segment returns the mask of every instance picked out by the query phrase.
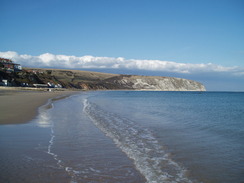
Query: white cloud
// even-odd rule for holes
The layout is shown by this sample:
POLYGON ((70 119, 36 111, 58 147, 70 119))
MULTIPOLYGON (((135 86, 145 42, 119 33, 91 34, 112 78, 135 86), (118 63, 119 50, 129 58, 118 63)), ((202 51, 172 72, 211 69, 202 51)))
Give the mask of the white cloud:
POLYGON ((8 58, 26 67, 45 67, 77 69, 101 68, 110 69, 126 69, 137 70, 158 71, 169 72, 190 74, 212 72, 225 73, 229 73, 238 76, 243 76, 244 68, 238 67, 226 67, 210 63, 206 64, 201 64, 179 63, 170 61, 154 60, 147 60, 127 59, 120 57, 116 58, 110 57, 104 57, 84 56, 80 57, 63 55, 56 55, 48 53, 42 54, 38 56, 26 55, 19 55, 18 53, 11 51, 6 52, 0 52, 0 57, 8 58))

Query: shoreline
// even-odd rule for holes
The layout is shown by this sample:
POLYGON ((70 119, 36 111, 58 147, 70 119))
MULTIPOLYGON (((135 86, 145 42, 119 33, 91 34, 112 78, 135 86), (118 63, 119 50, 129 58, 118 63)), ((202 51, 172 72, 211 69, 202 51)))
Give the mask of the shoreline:
POLYGON ((59 100, 67 97, 74 94, 78 93, 79 91, 66 90, 49 92, 45 90, 24 90, 21 88, 4 88, 4 90, 1 86, 0 91, 0 125, 21 124, 27 123, 33 119, 37 116, 39 107, 43 106, 47 103, 49 99, 54 100, 59 100))

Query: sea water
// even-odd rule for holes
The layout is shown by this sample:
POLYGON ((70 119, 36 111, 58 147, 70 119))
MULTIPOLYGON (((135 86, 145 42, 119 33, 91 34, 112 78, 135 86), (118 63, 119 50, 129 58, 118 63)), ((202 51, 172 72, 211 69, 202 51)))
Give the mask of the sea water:
POLYGON ((65 99, 49 103, 49 107, 42 107, 37 118, 30 123, 21 125, 0 125, 0 162, 1 166, 0 177, 0 182, 131 182, 168 183, 181 182, 186 183, 197 182, 213 183, 224 182, 244 183, 244 93, 240 92, 170 92, 126 91, 99 91, 95 92, 83 92, 65 99))

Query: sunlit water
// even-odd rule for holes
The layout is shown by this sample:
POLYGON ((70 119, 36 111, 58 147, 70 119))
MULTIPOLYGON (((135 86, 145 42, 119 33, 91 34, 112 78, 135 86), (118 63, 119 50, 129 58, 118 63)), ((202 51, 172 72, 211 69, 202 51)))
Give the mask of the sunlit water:
POLYGON ((244 147, 243 143, 244 135, 244 93, 220 92, 173 92, 100 91, 96 92, 84 92, 59 101, 50 102, 49 107, 42 107, 37 118, 30 123, 21 125, 0 125, 0 161, 1 167, 0 182, 37 182, 137 182, 168 183, 179 182, 188 183, 192 182, 221 183, 234 182, 239 183, 244 182, 244 147))

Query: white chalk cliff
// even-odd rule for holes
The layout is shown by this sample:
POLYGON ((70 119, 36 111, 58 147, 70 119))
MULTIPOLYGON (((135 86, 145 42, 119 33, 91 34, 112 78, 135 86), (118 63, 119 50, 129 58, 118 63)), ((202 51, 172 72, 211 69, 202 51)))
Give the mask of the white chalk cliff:
POLYGON ((201 83, 191 80, 179 78, 169 77, 167 77, 139 76, 125 76, 119 80, 117 80, 117 83, 125 87, 127 87, 136 90, 149 90, 168 91, 206 91, 205 87, 201 83))

